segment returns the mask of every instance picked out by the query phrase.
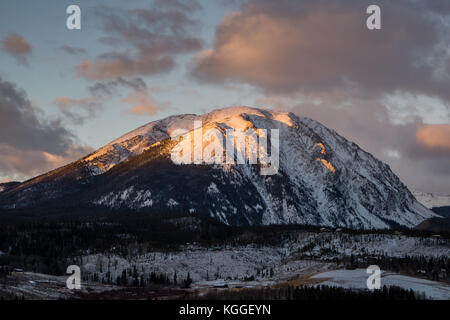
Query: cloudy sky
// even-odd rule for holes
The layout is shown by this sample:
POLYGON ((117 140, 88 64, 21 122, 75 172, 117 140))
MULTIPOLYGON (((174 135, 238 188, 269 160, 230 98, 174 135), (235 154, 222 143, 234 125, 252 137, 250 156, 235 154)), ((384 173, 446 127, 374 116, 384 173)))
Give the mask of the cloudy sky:
POLYGON ((0 7, 0 181, 26 179, 74 160, 145 123, 178 113, 203 113, 219 107, 245 105, 285 110, 318 120, 387 163, 410 188, 442 194, 450 194, 450 0, 398 0, 394 1, 336 0, 248 0, 174 0, 88 1, 44 0, 32 3, 27 0, 2 0, 0 7), (366 9, 372 3, 381 7, 382 30, 366 29, 366 9), (66 8, 73 3, 81 7, 81 30, 68 30, 66 8))

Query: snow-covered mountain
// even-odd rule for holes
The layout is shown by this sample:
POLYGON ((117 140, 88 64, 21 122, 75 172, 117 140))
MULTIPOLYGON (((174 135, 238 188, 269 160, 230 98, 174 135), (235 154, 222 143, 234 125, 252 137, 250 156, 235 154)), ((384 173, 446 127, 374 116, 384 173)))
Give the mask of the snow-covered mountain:
POLYGON ((413 190, 412 192, 416 199, 421 203, 428 208, 450 206, 450 195, 437 195, 430 193, 426 193, 419 191, 413 190))
MULTIPOLYGON (((195 213, 211 217, 227 224, 238 225, 286 224, 291 223, 358 228, 387 228, 398 225, 412 227, 435 215, 420 203, 415 198, 388 166, 343 137, 313 120, 297 116, 291 113, 265 110, 247 107, 233 107, 218 110, 202 115, 177 115, 147 124, 115 140, 93 153, 71 164, 25 182, 0 194, 0 208, 26 208, 47 204, 71 206, 82 204, 92 204, 117 210, 130 209, 152 213, 176 212, 195 213), (188 136, 198 133, 204 135, 207 129, 215 129, 223 135, 214 138, 203 138, 210 144, 219 144, 225 147, 223 136, 226 130, 279 129, 279 169, 276 175, 260 175, 261 165, 222 164, 218 165, 178 165, 172 162, 170 156, 174 147, 185 142, 188 136), (191 132, 180 137, 175 133, 177 129, 185 129, 191 132), (194 121, 201 122, 203 126, 194 128, 194 121), (174 135, 178 136, 176 140, 169 139, 174 135)), ((235 147, 234 151, 248 159, 250 154, 235 147)))

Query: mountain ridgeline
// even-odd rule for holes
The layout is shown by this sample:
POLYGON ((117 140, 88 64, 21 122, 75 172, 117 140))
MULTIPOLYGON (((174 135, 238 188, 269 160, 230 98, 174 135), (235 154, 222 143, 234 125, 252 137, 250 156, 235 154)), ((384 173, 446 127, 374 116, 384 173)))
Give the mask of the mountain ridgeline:
MULTIPOLYGON (((245 107, 233 107, 218 110, 202 115, 177 115, 147 124, 117 139, 93 153, 75 162, 19 184, 10 186, 0 192, 0 211, 9 212, 40 209, 44 213, 46 208, 58 208, 68 214, 80 207, 89 206, 117 212, 132 210, 149 214, 174 213, 194 214, 209 217, 229 225, 303 224, 364 229, 403 227, 413 227, 436 214, 421 205, 388 166, 343 137, 313 120, 288 113, 245 107), (210 142, 222 145, 225 149, 224 130, 279 129, 279 171, 273 175, 260 175, 261 164, 177 164, 171 161, 171 150, 195 130, 205 133, 206 128, 216 129, 224 135, 210 142), (177 140, 170 137, 178 129, 185 129, 190 132, 177 140), (194 121, 201 121, 203 128, 194 128, 194 121)), ((249 154, 244 150, 243 155, 248 160, 249 154)))

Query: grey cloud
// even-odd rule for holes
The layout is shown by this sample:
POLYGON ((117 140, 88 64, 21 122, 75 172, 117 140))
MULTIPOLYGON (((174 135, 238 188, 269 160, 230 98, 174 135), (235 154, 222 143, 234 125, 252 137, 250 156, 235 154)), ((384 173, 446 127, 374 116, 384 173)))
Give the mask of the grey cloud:
POLYGON ((4 144, 0 144, 0 150, 3 150, 0 154, 0 176, 6 177, 11 180, 19 180, 27 179, 33 176, 39 175, 69 163, 86 155, 92 152, 92 148, 84 146, 70 146, 69 145, 64 155, 55 155, 43 151, 33 150, 26 150, 18 149, 10 145, 4 144))
POLYGON ((198 1, 194 0, 156 0, 156 6, 165 8, 165 9, 169 10, 173 10, 189 12, 193 12, 198 11, 203 9, 201 5, 198 1))
POLYGON ((148 88, 147 87, 143 79, 138 77, 130 79, 123 78, 119 76, 117 79, 109 81, 101 82, 97 82, 87 88, 93 96, 102 95, 111 96, 117 93, 118 90, 122 87, 136 91, 142 91, 148 88))
POLYGON ((46 151, 51 153, 60 154, 64 153, 68 144, 70 144, 73 138, 72 134, 62 126, 59 121, 45 121, 38 118, 36 113, 29 100, 28 100, 24 91, 17 89, 15 85, 0 78, 0 143, 5 143, 14 146, 19 149, 26 149, 46 151))
POLYGON ((39 118, 36 110, 31 104, 24 91, 19 89, 12 83, 0 79, 0 176, 17 179, 21 179, 30 175, 42 173, 80 157, 90 152, 92 148, 76 145, 76 139, 72 133, 63 127, 59 120, 47 121, 39 118))
POLYGON ((68 45, 64 45, 59 48, 69 54, 75 55, 86 54, 87 52, 84 48, 80 48, 74 47, 68 45))
POLYGON ((92 60, 83 60, 78 66, 78 74, 90 80, 107 80, 119 77, 127 77, 139 75, 149 75, 166 73, 172 70, 176 65, 175 58, 178 55, 195 51, 202 49, 203 41, 193 33, 199 22, 190 16, 200 8, 192 1, 164 1, 165 5, 156 5, 148 9, 135 9, 125 10, 106 7, 99 8, 96 13, 100 20, 106 36, 101 38, 102 43, 110 44, 116 48, 118 42, 126 44, 130 49, 123 52, 107 52, 92 60))
POLYGON ((63 96, 57 97, 54 101, 54 103, 59 109, 63 115, 73 123, 77 125, 83 125, 87 119, 95 117, 98 111, 102 109, 104 105, 103 102, 103 98, 97 96, 87 97, 78 99, 63 96))

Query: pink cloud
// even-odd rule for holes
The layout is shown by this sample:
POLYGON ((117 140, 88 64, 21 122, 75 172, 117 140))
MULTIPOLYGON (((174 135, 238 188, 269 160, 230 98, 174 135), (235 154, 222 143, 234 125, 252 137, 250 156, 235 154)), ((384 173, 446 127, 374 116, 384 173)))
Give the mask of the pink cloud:
POLYGON ((130 109, 126 112, 133 115, 154 115, 163 108, 169 107, 169 103, 156 103, 155 99, 143 92, 137 92, 129 95, 125 98, 120 101, 127 103, 132 105, 130 109))
MULTIPOLYGON (((222 83, 229 81, 247 83, 271 93, 283 94, 296 92, 313 93, 340 88, 357 87, 372 95, 392 93, 398 90, 439 96, 450 100, 448 88, 450 84, 449 77, 436 78, 436 72, 442 68, 445 58, 437 55, 440 46, 447 41, 438 30, 449 31, 449 27, 442 23, 443 19, 433 19, 429 5, 410 0, 383 3, 384 12, 390 12, 383 19, 383 28, 375 32, 368 30, 365 26, 366 1, 277 1, 261 0, 251 1, 239 11, 227 14, 217 28, 213 47, 198 53, 194 59, 193 75, 200 81, 222 83)), ((447 6, 442 9, 443 16, 449 10, 447 6)))
POLYGON ((436 124, 434 125, 426 125, 419 127, 416 136, 417 142, 422 145, 428 148, 446 149, 450 150, 450 124, 436 124))
POLYGON ((27 58, 32 51, 32 47, 24 37, 20 35, 16 34, 11 34, 3 40, 3 49, 15 58, 19 64, 28 64, 27 58))

